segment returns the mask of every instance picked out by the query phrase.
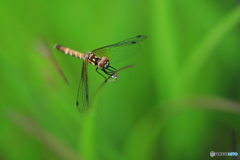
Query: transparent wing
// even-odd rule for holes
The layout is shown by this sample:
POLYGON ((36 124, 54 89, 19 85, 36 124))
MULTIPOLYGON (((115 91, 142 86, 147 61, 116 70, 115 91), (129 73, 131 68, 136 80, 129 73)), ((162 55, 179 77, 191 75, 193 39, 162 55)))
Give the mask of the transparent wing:
POLYGON ((85 108, 89 106, 88 91, 88 80, 87 67, 88 63, 87 61, 83 61, 82 67, 81 76, 78 88, 77 99, 77 100, 76 104, 79 111, 79 112, 83 112, 85 108))
POLYGON ((130 57, 139 51, 141 47, 139 43, 147 38, 147 36, 143 35, 138 35, 140 36, 133 37, 123 41, 110 45, 99 48, 92 51, 92 53, 93 53, 101 57, 105 56, 108 57, 111 62, 117 62, 125 59, 130 57))

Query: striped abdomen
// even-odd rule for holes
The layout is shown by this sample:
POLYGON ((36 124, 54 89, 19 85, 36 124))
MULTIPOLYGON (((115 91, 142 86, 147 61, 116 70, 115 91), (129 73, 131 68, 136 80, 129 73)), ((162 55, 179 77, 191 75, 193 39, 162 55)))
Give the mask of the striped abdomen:
MULTIPOLYGON (((84 60, 92 64, 93 65, 98 66, 98 68, 102 69, 100 68, 104 68, 101 66, 106 64, 104 63, 103 63, 101 58, 95 55, 91 52, 89 52, 86 54, 84 54, 80 52, 76 51, 66 47, 65 47, 57 44, 53 47, 64 53, 71 56, 75 56, 76 57, 84 60)), ((106 61, 105 58, 103 58, 105 62, 106 61)))
POLYGON ((81 59, 85 60, 85 56, 87 55, 80 52, 76 51, 66 47, 56 44, 54 47, 55 48, 62 52, 71 56, 74 56, 81 59))

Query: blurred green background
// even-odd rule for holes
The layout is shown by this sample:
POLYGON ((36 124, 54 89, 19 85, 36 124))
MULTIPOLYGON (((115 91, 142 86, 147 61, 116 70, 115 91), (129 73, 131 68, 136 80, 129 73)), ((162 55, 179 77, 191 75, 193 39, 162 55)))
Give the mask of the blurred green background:
MULTIPOLYGON (((0 119, 0 159, 15 160, 55 159, 114 160, 186 159, 212 159, 209 155, 211 151, 221 152, 239 151, 240 127, 240 43, 240 10, 239 1, 233 0, 174 0, 125 0, 117 1, 107 0, 103 1, 93 0, 75 0, 11 1, 2 0, 0 4, 0 88, 1 92, 0 103, 1 110, 0 119), (136 36, 141 34, 150 37, 141 43, 141 51, 133 57, 116 64, 111 64, 116 68, 120 68, 129 64, 134 64, 133 68, 118 72, 119 80, 115 83, 107 83, 97 96, 96 100, 91 101, 98 86, 103 82, 103 78, 96 73, 94 66, 88 66, 91 107, 87 108, 83 113, 79 113, 75 104, 82 60, 65 55, 52 48, 53 44, 58 43, 82 52, 86 52, 107 45, 136 36), (53 54, 66 76, 70 84, 66 84, 53 66, 49 59, 42 55, 34 46, 42 36, 47 41, 53 54)), ((234 159, 234 157, 214 157, 218 159, 234 159)))

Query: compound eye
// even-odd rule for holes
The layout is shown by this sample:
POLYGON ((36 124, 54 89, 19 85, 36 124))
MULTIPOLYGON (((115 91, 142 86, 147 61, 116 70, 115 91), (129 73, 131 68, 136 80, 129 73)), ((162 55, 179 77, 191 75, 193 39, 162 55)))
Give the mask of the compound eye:
POLYGON ((109 61, 107 57, 102 57, 98 64, 98 68, 100 69, 104 69, 108 67, 109 65, 109 61))

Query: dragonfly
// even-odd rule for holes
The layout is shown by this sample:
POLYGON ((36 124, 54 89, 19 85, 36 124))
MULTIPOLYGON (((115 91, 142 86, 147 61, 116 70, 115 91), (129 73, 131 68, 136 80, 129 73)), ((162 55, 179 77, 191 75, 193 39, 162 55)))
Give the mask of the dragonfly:
POLYGON ((93 50, 92 51, 85 54, 58 44, 55 44, 54 48, 68 55, 73 56, 79 58, 83 60, 81 73, 79 85, 78 87, 77 98, 76 104, 79 111, 79 112, 83 112, 86 107, 89 106, 88 85, 88 79, 87 68, 89 63, 94 66, 96 66, 96 72, 105 78, 104 84, 107 81, 111 82, 115 82, 118 78, 117 73, 120 69, 118 70, 112 66, 110 64, 110 60, 111 58, 111 62, 115 62, 121 61, 129 57, 130 57, 140 50, 140 44, 138 43, 148 38, 144 35, 139 35, 114 44, 109 45, 93 50))

